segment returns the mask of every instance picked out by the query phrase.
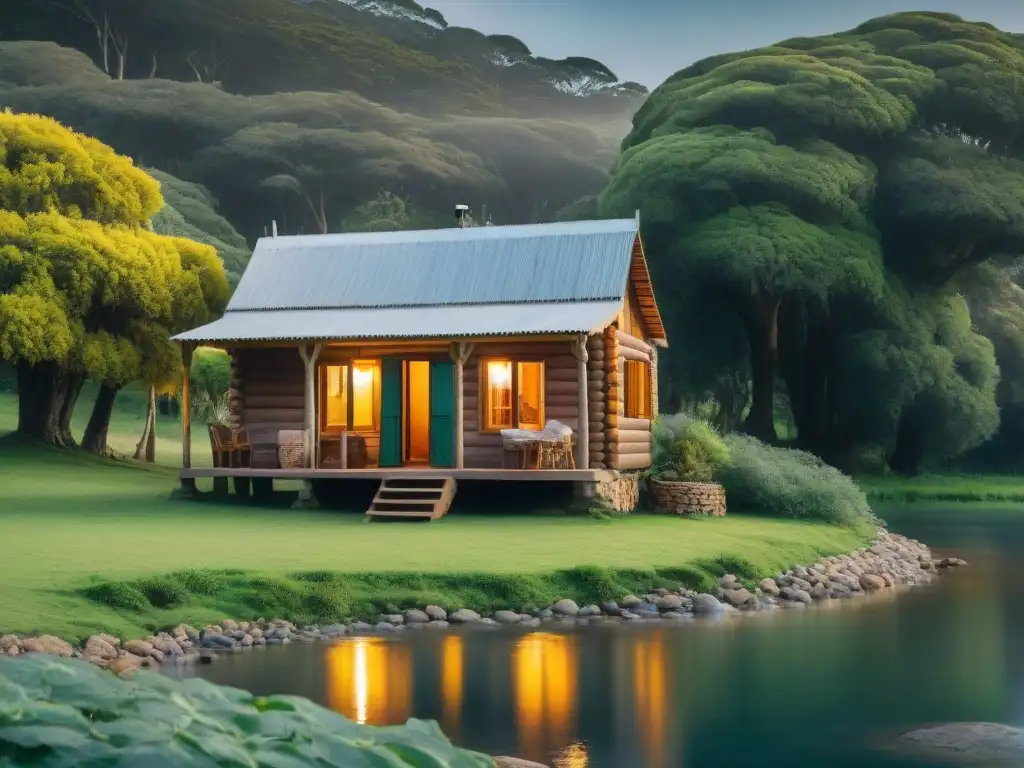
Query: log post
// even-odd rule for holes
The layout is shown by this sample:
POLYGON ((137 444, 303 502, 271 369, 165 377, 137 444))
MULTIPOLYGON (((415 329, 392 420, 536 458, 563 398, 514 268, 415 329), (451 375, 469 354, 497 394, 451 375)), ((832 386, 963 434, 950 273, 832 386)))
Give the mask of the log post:
POLYGON ((450 355, 455 365, 455 427, 454 432, 455 452, 455 465, 457 469, 462 469, 464 465, 464 366, 472 352, 473 344, 468 342, 455 342, 451 344, 450 355))
POLYGON ((573 347, 573 354, 577 361, 578 409, 578 425, 576 467, 580 469, 589 469, 589 417, 587 370, 588 355, 587 346, 587 334, 579 334, 573 347))
POLYGON ((651 363, 650 367, 651 383, 651 404, 652 432, 653 430, 653 421, 659 416, 658 369, 658 348, 652 345, 651 350, 651 363))
POLYGON ((182 469, 191 469, 191 431, 190 414, 191 406, 190 377, 194 346, 192 342, 184 342, 181 349, 182 365, 181 429, 182 449, 182 469))
POLYGON ((315 468, 317 461, 317 450, 318 440, 316 418, 316 364, 322 347, 321 343, 310 346, 303 345, 299 347, 299 353, 304 363, 305 368, 304 413, 304 428, 306 432, 305 461, 307 467, 315 468))

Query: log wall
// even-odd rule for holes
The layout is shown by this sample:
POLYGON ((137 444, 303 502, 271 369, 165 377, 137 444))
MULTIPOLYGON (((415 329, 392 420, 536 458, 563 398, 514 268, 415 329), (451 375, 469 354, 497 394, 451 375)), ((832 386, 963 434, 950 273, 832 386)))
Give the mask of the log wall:
POLYGON ((605 343, 603 335, 593 335, 587 341, 588 359, 587 367, 588 385, 589 461, 591 469, 604 469, 608 467, 607 447, 606 442, 607 400, 605 343))
POLYGON ((237 370, 241 375, 232 381, 232 388, 238 391, 244 425, 248 428, 253 445, 252 463, 254 467, 277 467, 277 437, 280 430, 304 430, 304 366, 296 347, 281 348, 255 348, 240 350, 238 354, 237 370))
POLYGON ((652 364, 652 348, 646 342, 611 326, 605 333, 605 353, 607 364, 609 406, 607 411, 605 436, 607 448, 608 466, 613 469, 623 470, 642 469, 650 466, 652 462, 652 420, 646 419, 626 418, 623 386, 625 374, 625 360, 639 360, 652 364))
POLYGON ((572 352, 571 341, 559 342, 499 342, 477 343, 465 365, 464 372, 464 467, 469 468, 490 468, 513 467, 514 456, 503 452, 500 434, 482 431, 481 362, 484 358, 503 357, 523 361, 541 361, 545 363, 545 420, 558 420, 577 432, 579 424, 579 405, 577 371, 577 361, 572 352))

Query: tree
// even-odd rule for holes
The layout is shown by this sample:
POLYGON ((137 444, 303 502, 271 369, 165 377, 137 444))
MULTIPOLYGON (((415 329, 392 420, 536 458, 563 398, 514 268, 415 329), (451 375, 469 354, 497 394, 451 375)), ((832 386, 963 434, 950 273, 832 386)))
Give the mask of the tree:
POLYGON ((76 134, 46 117, 0 113, 0 149, 5 165, 0 174, 0 199, 7 210, 0 213, 0 357, 16 366, 19 392, 19 434, 59 445, 70 445, 70 416, 85 377, 94 378, 102 385, 83 443, 92 450, 104 450, 107 423, 117 388, 155 368, 167 372, 170 331, 205 320, 223 308, 228 288, 216 252, 208 246, 156 235, 144 227, 162 203, 157 182, 98 141, 76 134))
MULTIPOLYGON (((714 296, 719 312, 669 314, 669 334, 687 340, 718 339, 723 324, 745 327, 752 397, 745 428, 762 438, 774 439, 774 395, 783 381, 802 446, 847 466, 874 450, 893 466, 908 471, 957 455, 985 439, 994 430, 997 373, 992 344, 971 329, 971 318, 958 293, 977 264, 1011 263, 1024 253, 1024 165, 1016 157, 1019 136, 1024 138, 1024 111, 1004 94, 1024 89, 1024 45, 1014 36, 946 14, 912 13, 883 17, 842 34, 784 41, 768 48, 713 57, 678 72, 653 92, 638 113, 599 205, 603 214, 626 215, 640 207, 652 270, 663 302, 714 296)), ((707 383, 680 377, 693 398, 708 392, 707 383)), ((735 357, 721 372, 727 379, 745 375, 735 357)))
POLYGON ((541 66, 556 89, 571 96, 584 97, 589 96, 617 82, 618 78, 611 70, 599 61, 584 57, 569 57, 559 60, 536 58, 537 64, 541 66))
POLYGON ((494 51, 495 63, 506 67, 530 61, 533 55, 528 46, 516 37, 508 35, 495 34, 487 36, 487 40, 492 46, 494 51))

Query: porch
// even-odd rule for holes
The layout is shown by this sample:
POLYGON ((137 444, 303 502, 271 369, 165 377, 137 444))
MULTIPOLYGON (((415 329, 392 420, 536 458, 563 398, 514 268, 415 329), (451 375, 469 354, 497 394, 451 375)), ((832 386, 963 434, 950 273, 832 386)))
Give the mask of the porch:
POLYGON ((195 467, 180 470, 181 481, 193 481, 197 479, 230 479, 327 480, 361 479, 365 480, 414 479, 425 479, 438 480, 449 478, 468 481, 563 482, 596 483, 607 478, 609 474, 608 470, 588 469, 530 469, 454 468, 374 467, 353 469, 323 468, 293 468, 195 467))

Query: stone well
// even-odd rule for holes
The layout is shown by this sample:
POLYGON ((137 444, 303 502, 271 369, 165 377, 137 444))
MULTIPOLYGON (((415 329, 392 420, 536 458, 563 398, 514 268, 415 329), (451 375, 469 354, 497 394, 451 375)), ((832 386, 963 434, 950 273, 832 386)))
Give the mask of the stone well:
POLYGON ((654 512, 658 512, 681 515, 699 515, 724 516, 726 512, 726 497, 724 487, 715 483, 704 483, 651 481, 650 486, 654 512))

